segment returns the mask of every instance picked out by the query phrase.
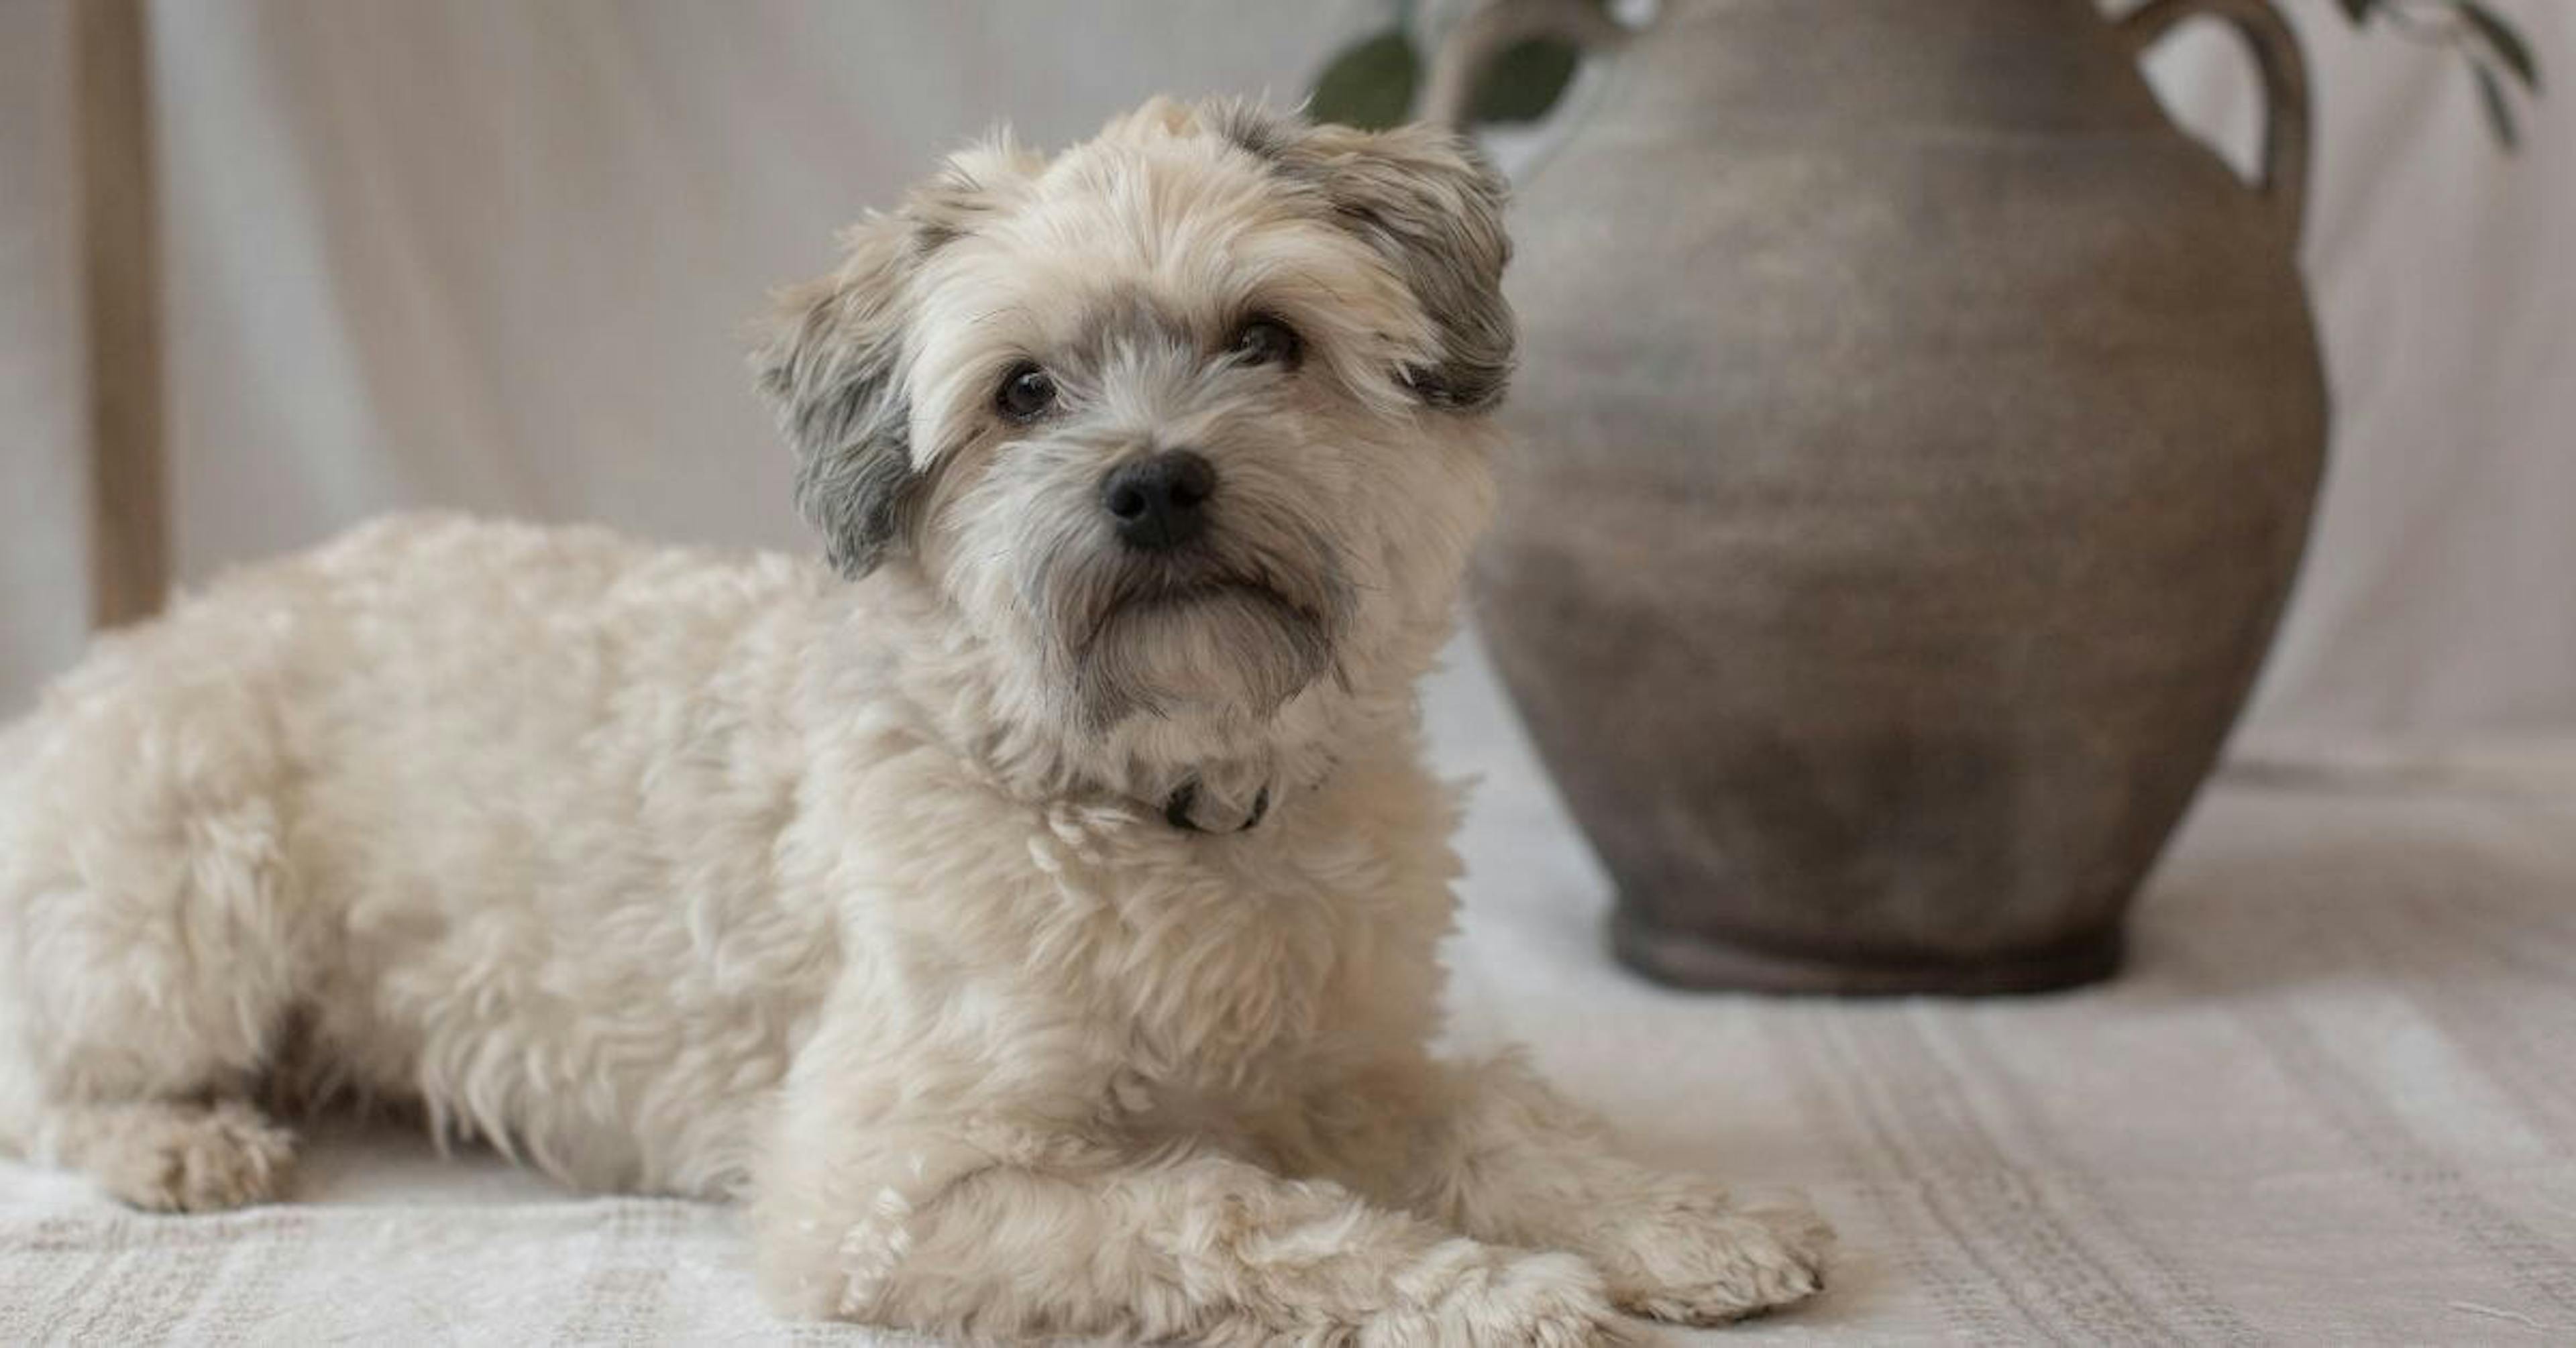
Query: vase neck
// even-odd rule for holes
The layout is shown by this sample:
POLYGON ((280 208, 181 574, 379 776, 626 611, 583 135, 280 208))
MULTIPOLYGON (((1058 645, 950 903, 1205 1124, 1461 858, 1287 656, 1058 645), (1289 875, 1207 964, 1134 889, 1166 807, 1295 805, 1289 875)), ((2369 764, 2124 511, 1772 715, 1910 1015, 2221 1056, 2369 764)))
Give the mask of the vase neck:
POLYGON ((1624 93, 1642 112, 1804 122, 1818 118, 1971 130, 2109 132, 2162 126, 2161 116, 2130 54, 2091 0, 1667 0, 1659 21, 1632 48, 1624 93))

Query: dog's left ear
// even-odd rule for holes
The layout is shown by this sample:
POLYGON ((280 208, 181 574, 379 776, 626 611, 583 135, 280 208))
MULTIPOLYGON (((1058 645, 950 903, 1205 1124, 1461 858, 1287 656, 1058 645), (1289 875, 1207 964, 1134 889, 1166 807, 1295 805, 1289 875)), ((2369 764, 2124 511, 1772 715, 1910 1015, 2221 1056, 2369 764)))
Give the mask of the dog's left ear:
POLYGON ((779 426, 799 457, 795 488, 799 510, 824 536, 828 558, 839 571, 854 578, 874 570, 902 540, 918 483, 909 448, 910 405, 904 391, 906 317, 911 309, 910 282, 922 247, 913 222, 901 216, 872 216, 845 234, 846 258, 835 274, 779 292, 769 333, 751 357, 757 384, 773 402, 779 426))
POLYGON ((1405 282, 1430 321, 1439 347, 1427 360, 1400 372, 1417 397, 1436 407, 1483 412, 1500 401, 1511 374, 1516 342, 1514 321, 1500 284, 1511 251, 1503 220, 1509 186, 1469 141, 1444 127, 1421 123, 1378 132, 1269 116, 1239 103, 1214 110, 1224 134, 1250 153, 1319 188, 1339 223, 1368 242, 1405 282))

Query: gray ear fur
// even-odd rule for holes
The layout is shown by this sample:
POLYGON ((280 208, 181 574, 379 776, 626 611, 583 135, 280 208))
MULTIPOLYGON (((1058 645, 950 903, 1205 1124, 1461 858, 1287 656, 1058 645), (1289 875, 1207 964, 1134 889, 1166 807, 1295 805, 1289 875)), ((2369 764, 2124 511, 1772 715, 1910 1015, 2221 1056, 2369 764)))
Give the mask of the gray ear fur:
POLYGON ((1516 344, 1515 322, 1500 286, 1511 248, 1502 222, 1509 186, 1468 140, 1443 127, 1419 123, 1377 133, 1274 116, 1246 104, 1229 104, 1212 111, 1219 128, 1233 143, 1319 189, 1342 225, 1370 243, 1408 285, 1436 328, 1441 350, 1429 364, 1401 372, 1418 397, 1435 406, 1468 411, 1485 411, 1500 401, 1510 377, 1516 344))
POLYGON ((903 544, 919 480, 908 451, 910 410, 903 386, 905 318, 910 306, 907 284, 920 248, 912 222, 879 215, 847 235, 848 255, 838 273, 779 293, 771 332, 751 358, 757 383, 774 405, 779 426, 799 457, 795 491, 800 512, 823 534, 831 564, 851 578, 868 574, 903 544))

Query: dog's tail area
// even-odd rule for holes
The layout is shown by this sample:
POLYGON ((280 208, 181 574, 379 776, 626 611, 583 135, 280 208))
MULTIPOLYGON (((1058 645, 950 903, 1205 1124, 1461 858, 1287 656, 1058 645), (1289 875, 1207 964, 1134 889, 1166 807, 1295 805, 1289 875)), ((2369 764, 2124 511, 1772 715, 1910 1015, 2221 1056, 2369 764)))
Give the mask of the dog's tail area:
MULTIPOLYGON (((44 1118, 45 1099, 41 1084, 26 1057, 19 988, 0 984, 0 1158, 33 1159, 44 1118)), ((16 953, 6 948, 11 937, 0 931, 0 980, 15 981, 16 953)))
POLYGON ((0 1067, 0 1159, 33 1160, 41 1117, 39 1103, 23 1085, 12 1078, 11 1068, 0 1067))
POLYGON ((21 919, 24 857, 14 847, 23 814, 21 800, 30 787, 26 780, 33 759, 32 732, 24 717, 0 721, 0 1158, 31 1158, 36 1149, 45 1098, 32 1064, 28 1062, 22 965, 24 956, 18 945, 24 929, 21 919))
MULTIPOLYGON (((22 901, 15 889, 19 879, 12 871, 12 857, 0 853, 0 1158, 34 1158, 43 1119, 44 1091, 29 1054, 25 979, 22 972, 24 953, 18 946, 24 928, 17 915, 22 901)), ((0 758, 0 811, 9 810, 8 760, 0 758)), ((5 816, 0 816, 0 849, 10 845, 5 816)), ((10 736, 0 735, 0 750, 6 750, 10 736)))

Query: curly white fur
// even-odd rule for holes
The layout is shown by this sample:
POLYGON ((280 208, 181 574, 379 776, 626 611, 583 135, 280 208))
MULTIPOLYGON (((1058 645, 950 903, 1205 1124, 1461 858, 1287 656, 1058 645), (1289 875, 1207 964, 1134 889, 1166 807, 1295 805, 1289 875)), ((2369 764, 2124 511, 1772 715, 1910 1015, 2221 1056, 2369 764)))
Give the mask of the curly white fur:
POLYGON ((1000 146, 970 153, 903 212, 862 225, 840 274, 787 296, 784 334, 762 361, 844 575, 791 559, 647 547, 601 532, 406 516, 222 581, 147 627, 109 637, 0 743, 0 1140, 89 1172, 133 1204, 195 1211, 276 1197, 292 1142, 258 1107, 351 1096, 416 1104, 441 1136, 480 1136, 575 1184, 749 1199, 763 1280, 788 1310, 969 1334, 1111 1333, 1211 1342, 1592 1343, 1617 1335, 1620 1312, 1717 1322, 1810 1295, 1827 1236, 1805 1210, 1744 1211, 1707 1180, 1634 1167, 1514 1060, 1452 1066, 1428 1057, 1452 904, 1451 799, 1420 767, 1411 690, 1445 635, 1466 550, 1489 509, 1487 407, 1508 359, 1496 183, 1444 135, 1315 130, 1234 108, 1155 104, 1052 162, 1000 146), (1182 436, 1226 475, 1205 562, 1226 588, 1162 591, 1093 519, 1102 469, 1182 436), (1054 361, 1067 409, 1043 426, 998 421, 985 391, 1012 359, 1054 361), (1230 361, 1225 330, 1253 311, 1294 323, 1307 346, 1296 370, 1230 361), (1270 797, 1259 828, 1199 833, 1164 818, 1179 782, 1198 785, 1189 820, 1232 829, 1270 797))

